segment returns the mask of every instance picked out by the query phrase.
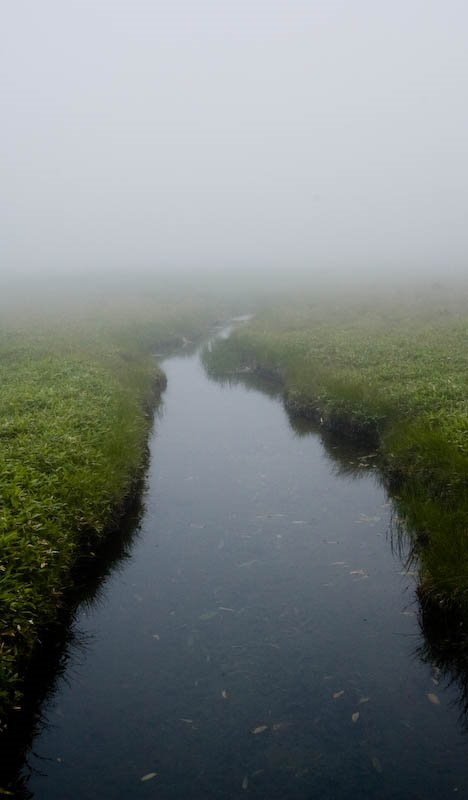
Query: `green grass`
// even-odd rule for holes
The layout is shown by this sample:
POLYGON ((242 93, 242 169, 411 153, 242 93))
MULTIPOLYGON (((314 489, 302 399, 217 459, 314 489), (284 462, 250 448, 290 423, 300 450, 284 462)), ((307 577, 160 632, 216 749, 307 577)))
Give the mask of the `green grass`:
POLYGON ((466 294, 428 293, 425 297, 403 294, 385 301, 374 294, 372 301, 355 298, 339 302, 336 298, 294 299, 258 316, 251 324, 235 332, 229 340, 217 343, 204 357, 208 372, 228 378, 245 369, 264 372, 282 382, 286 407, 294 414, 314 418, 325 427, 379 446, 381 469, 398 500, 400 512, 412 534, 419 565, 421 597, 446 604, 454 603, 468 611, 468 303, 466 294))
POLYGON ((73 586, 73 568, 79 556, 93 549, 115 527, 139 480, 145 461, 147 437, 154 405, 165 379, 151 352, 197 337, 206 330, 209 311, 190 304, 132 304, 121 301, 117 307, 86 315, 70 314, 5 321, 0 337, 0 615, 0 726, 4 725, 13 707, 21 705, 22 678, 42 633, 57 621, 67 605, 73 586))

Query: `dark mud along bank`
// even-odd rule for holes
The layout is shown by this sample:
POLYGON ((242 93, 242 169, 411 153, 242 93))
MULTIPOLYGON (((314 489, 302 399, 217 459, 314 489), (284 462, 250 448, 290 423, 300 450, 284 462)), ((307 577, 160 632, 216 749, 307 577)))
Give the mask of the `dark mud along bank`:
POLYGON ((463 668, 455 675, 455 662, 444 661, 435 634, 419 615, 414 576, 405 566, 405 554, 392 547, 393 507, 372 466, 371 452, 348 446, 301 421, 287 418, 276 388, 257 379, 227 384, 208 380, 197 355, 172 357, 162 363, 169 382, 150 440, 150 456, 142 512, 118 556, 78 612, 56 682, 43 705, 30 748, 6 786, 19 797, 53 800, 155 796, 165 800, 258 797, 303 799, 360 797, 399 800, 424 797, 468 796, 467 742, 463 712, 463 668))

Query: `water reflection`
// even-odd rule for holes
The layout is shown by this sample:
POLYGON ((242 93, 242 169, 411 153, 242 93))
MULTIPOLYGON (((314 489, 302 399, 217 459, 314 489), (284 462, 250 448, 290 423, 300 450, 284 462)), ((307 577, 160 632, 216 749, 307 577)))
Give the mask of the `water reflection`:
MULTIPOLYGON (((170 396, 158 430, 149 482, 145 535, 137 536, 141 507, 116 549, 89 578, 81 599, 95 605, 92 631, 98 631, 76 685, 60 692, 66 720, 57 717, 57 702, 48 715, 55 723, 33 745, 52 759, 49 764, 31 753, 28 761, 49 777, 31 779, 40 799, 136 796, 143 775, 158 771, 157 793, 166 800, 204 800, 243 796, 300 799, 325 796, 343 800, 351 796, 373 798, 443 797, 453 779, 432 764, 438 735, 444 768, 457 775, 457 788, 466 774, 452 717, 444 705, 436 718, 426 695, 438 692, 433 680, 444 679, 436 656, 431 674, 411 656, 426 657, 413 614, 414 585, 384 543, 389 511, 382 490, 374 491, 378 476, 375 454, 336 437, 319 426, 289 417, 289 430, 278 402, 280 386, 251 375, 237 376, 230 393, 203 379, 196 360, 177 358, 168 363, 170 396), (108 580, 112 572, 126 566, 121 581, 108 580), (107 583, 105 603, 98 607, 103 582, 107 583), (412 795, 408 788, 414 776, 418 787, 412 795), (66 770, 56 765, 65 753, 66 770), (239 383, 250 393, 234 391, 239 383)), ((28 734, 22 734, 9 776, 15 775, 31 737, 45 726, 37 706, 76 653, 73 629, 57 647, 56 673, 39 693, 28 734)), ((434 635, 424 621, 423 633, 432 644, 434 635)))
MULTIPOLYGON (((299 437, 319 435, 324 450, 333 465, 334 474, 340 477, 360 478, 365 472, 372 471, 387 493, 390 512, 389 545, 400 561, 404 573, 418 578, 418 557, 421 549, 428 544, 423 535, 411 531, 407 524, 408 512, 404 499, 398 494, 398 488, 379 471, 379 454, 368 445, 338 434, 323 427, 319 422, 292 414, 286 403, 282 403, 292 431, 299 437)), ((416 585, 415 598, 409 598, 407 615, 416 614, 421 634, 421 643, 415 648, 414 655, 431 667, 433 686, 456 686, 459 698, 460 720, 464 728, 468 731, 468 633, 466 621, 457 609, 440 607, 420 595, 416 585), (418 596, 417 612, 412 610, 413 602, 418 596)), ((259 391, 270 397, 283 398, 282 384, 273 374, 269 376, 249 369, 236 371, 227 376, 217 372, 210 359, 202 359, 205 370, 210 379, 229 386, 241 384, 249 391, 259 391)))
POLYGON ((460 721, 468 732, 468 637, 465 621, 451 609, 425 608, 423 603, 419 619, 423 640, 417 651, 418 658, 431 666, 433 671, 432 678, 434 686, 443 685, 455 685, 458 693, 458 703, 460 711, 460 721))
MULTIPOLYGON (((60 679, 66 674, 71 657, 78 652, 84 653, 92 643, 88 634, 84 634, 76 624, 77 611, 99 605, 104 585, 111 575, 124 569, 140 532, 140 524, 144 513, 145 481, 141 479, 135 489, 131 504, 118 528, 109 535, 99 548, 95 548, 94 557, 85 557, 76 565, 74 591, 65 614, 43 640, 41 648, 36 652, 25 679, 26 690, 21 710, 12 720, 7 732, 0 739, 0 787, 5 787, 21 800, 28 800, 34 796, 28 788, 31 772, 28 762, 28 753, 34 740, 49 723, 43 712, 53 697, 60 679)), ((47 759, 44 763, 44 771, 47 772, 47 759)), ((33 769, 38 772, 37 762, 33 769)))

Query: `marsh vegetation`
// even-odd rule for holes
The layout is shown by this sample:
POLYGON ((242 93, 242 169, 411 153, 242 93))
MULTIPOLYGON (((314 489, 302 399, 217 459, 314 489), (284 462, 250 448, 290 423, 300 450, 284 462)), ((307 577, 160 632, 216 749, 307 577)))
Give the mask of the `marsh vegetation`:
POLYGON ((449 290, 437 284, 425 291, 399 290, 391 296, 377 293, 340 297, 338 293, 299 299, 293 296, 257 316, 255 320, 205 352, 205 364, 210 373, 231 379, 245 371, 264 374, 282 385, 285 405, 294 416, 312 418, 325 428, 367 443, 378 452, 378 463, 398 502, 402 531, 412 530, 413 553, 420 571, 420 590, 423 601, 468 608, 468 402, 468 318, 466 289, 449 290))
MULTIPOLYGON (((58 747, 42 732, 40 701, 54 693, 51 675, 38 684, 31 671, 49 661, 59 675, 74 656, 73 620, 79 600, 94 593, 133 541, 118 534, 124 513, 141 495, 153 415, 166 381, 164 356, 178 354, 167 362, 171 391, 166 413, 157 426, 163 437, 157 495, 141 518, 152 534, 132 543, 137 555, 123 606, 119 578, 109 580, 116 593, 101 631, 107 632, 124 611, 131 623, 115 631, 119 654, 139 635, 139 667, 130 681, 118 676, 110 693, 135 693, 136 710, 128 716, 139 729, 146 707, 161 707, 161 697, 168 695, 161 731, 177 750, 180 733, 172 721, 174 702, 182 719, 200 717, 214 734, 226 721, 208 711, 213 691, 232 712, 228 729, 242 739, 248 771, 233 779, 253 790, 259 774, 258 791, 291 791, 290 778, 310 780, 309 752, 319 752, 319 741, 335 723, 332 711, 311 700, 306 718, 325 719, 322 730, 295 734, 307 723, 299 711, 303 703, 283 686, 285 705, 278 704, 274 717, 262 707, 257 675, 264 676, 273 650, 279 666, 265 691, 275 697, 286 673, 293 684, 312 661, 314 680, 334 678, 333 709, 348 695, 356 703, 346 711, 354 729, 366 724, 367 710, 358 705, 367 682, 380 702, 367 728, 362 768, 375 792, 385 754, 371 750, 378 730, 388 734, 387 762, 393 764, 399 719, 387 726, 382 710, 389 690, 396 708, 398 687, 386 665, 369 663, 369 618, 381 629, 381 652, 395 654, 386 634, 397 621, 423 633, 418 649, 422 672, 412 672, 407 660, 415 655, 412 640, 398 655, 401 675, 407 669, 422 695, 414 704, 414 724, 443 702, 444 691, 466 711, 468 677, 464 624, 468 602, 468 560, 466 548, 468 450, 466 349, 468 321, 466 294, 434 286, 426 292, 314 292, 310 286, 302 292, 204 293, 188 302, 175 292, 161 299, 123 294, 83 309, 58 303, 44 312, 5 316, 1 337, 0 453, 2 460, 2 544, 0 602, 2 627, 1 700, 4 721, 13 735, 12 766, 3 784, 30 797, 22 760, 34 734, 48 748, 58 747), (200 372, 195 351, 199 342, 224 319, 243 311, 254 314, 237 322, 229 334, 211 339, 201 354, 205 370, 219 384, 242 384, 243 392, 220 390, 200 372), (337 646, 360 661, 347 632, 351 624, 364 661, 350 674, 332 667, 328 633, 340 617, 337 646), (275 757, 282 765, 276 773, 268 749, 257 748, 260 767, 249 751, 252 730, 261 728, 258 738, 294 733, 286 759, 279 743, 275 757), (154 654, 147 651, 147 636, 153 644, 169 639, 154 676, 154 654), (228 664, 235 677, 228 684, 213 670, 212 663, 228 664), (421 608, 408 604, 415 572, 421 608), (276 403, 282 396, 288 416, 287 435, 276 403), (114 541, 118 552, 116 559, 105 555, 107 543, 114 541), (349 597, 358 605, 347 622, 349 597), (375 581, 374 572, 386 575, 384 586, 375 581), (322 442, 308 449, 310 436, 322 442)), ((169 796, 178 796, 182 785, 161 742, 169 796)), ((323 767, 313 766, 321 783, 332 780, 334 758, 325 752, 323 767)), ((131 785, 133 767, 122 760, 120 779, 131 785)), ((335 733, 330 749, 353 754, 335 733)), ((142 750, 152 767, 149 727, 142 750)), ((443 722, 448 740, 454 723, 448 710, 443 722)), ((89 692, 94 693, 93 657, 89 660, 89 692)), ((153 459, 159 457, 160 440, 152 440, 153 459)), ((141 775, 154 774, 142 760, 141 775)), ((196 781, 197 763, 188 770, 196 781)), ((77 727, 89 723, 78 714, 77 727)), ((306 784, 296 785, 298 799, 306 784)))
POLYGON ((172 347, 185 347, 207 329, 210 313, 206 306, 186 301, 162 302, 120 297, 99 310, 95 302, 87 312, 72 303, 58 304, 45 315, 37 306, 32 314, 5 314, 0 337, 0 375, 2 387, 0 402, 1 517, 0 538, 0 726, 4 727, 13 709, 20 711, 24 674, 42 636, 66 614, 78 576, 74 573, 78 561, 95 558, 101 542, 116 527, 139 485, 147 450, 146 444, 154 407, 166 382, 153 353, 172 347))
POLYGON ((81 645, 70 650, 67 672, 42 710, 42 719, 22 773, 26 796, 60 798, 135 797, 143 791, 156 792, 168 800, 249 796, 298 799, 326 793, 341 800, 362 792, 368 798, 407 798, 409 783, 419 795, 441 799, 466 786, 465 737, 457 722, 457 687, 448 685, 444 674, 414 656, 421 642, 413 575, 390 545, 392 509, 367 448, 340 445, 342 437, 320 435, 324 428, 285 415, 277 389, 247 373, 234 387, 207 380, 196 352, 187 357, 184 351, 162 361, 168 383, 150 440, 151 457, 139 534, 135 536, 130 556, 105 582, 97 602, 78 611, 75 626, 81 645))

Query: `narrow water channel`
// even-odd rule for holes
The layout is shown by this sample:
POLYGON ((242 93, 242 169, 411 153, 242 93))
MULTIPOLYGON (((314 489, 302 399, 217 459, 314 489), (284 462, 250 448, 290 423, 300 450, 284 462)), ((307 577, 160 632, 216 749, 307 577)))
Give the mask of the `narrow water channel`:
POLYGON ((45 722, 29 756, 29 790, 37 800, 85 800, 153 797, 162 800, 224 800, 246 798, 304 800, 443 798, 468 796, 468 747, 457 704, 457 688, 443 685, 438 671, 417 657, 421 639, 414 596, 414 578, 406 573, 390 542, 390 507, 384 491, 370 469, 357 475, 346 469, 346 455, 324 449, 318 434, 293 431, 279 399, 243 385, 222 386, 207 379, 197 355, 167 359, 168 388, 154 428, 144 516, 130 556, 108 580, 94 605, 79 612, 76 625, 79 644, 72 650, 67 669, 45 711, 45 722))

